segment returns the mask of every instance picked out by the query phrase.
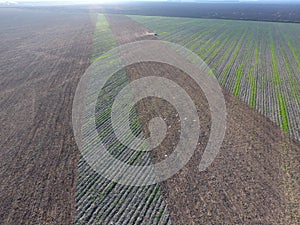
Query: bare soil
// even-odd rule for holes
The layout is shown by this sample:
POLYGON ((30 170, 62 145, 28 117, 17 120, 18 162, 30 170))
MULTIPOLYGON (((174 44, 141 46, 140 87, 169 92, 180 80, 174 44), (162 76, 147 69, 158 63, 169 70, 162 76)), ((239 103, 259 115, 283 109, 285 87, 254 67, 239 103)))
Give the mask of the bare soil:
MULTIPOLYGON (((160 184, 162 192, 169 210, 172 223, 177 224, 299 224, 300 187, 299 183, 300 165, 299 159, 300 143, 289 138, 281 129, 268 119, 264 117, 227 91, 223 89, 228 114, 226 135, 219 154, 210 167, 204 172, 198 172, 198 166, 208 140, 210 128, 210 115, 208 109, 208 104, 204 95, 188 76, 181 71, 166 64, 152 63, 137 63, 126 68, 127 75, 131 81, 146 76, 162 76, 174 81, 184 88, 194 101, 198 111, 202 133, 199 138, 199 146, 189 163, 176 175, 160 184)), ((176 113, 172 107, 164 101, 158 98, 152 98, 139 102, 138 107, 138 112, 143 124, 145 133, 149 135, 147 129, 148 121, 155 116, 165 116, 167 124, 172 126, 168 130, 167 135, 160 146, 151 153, 153 162, 163 160, 165 155, 169 155, 178 140, 178 131, 180 127, 176 113)), ((118 43, 122 44, 139 40, 158 39, 154 36, 144 35, 151 32, 136 22, 127 17, 119 15, 111 15, 107 17, 114 35, 118 43)))
MULTIPOLYGON (((77 83, 89 64, 93 48, 94 21, 88 14, 77 11, 25 10, 14 8, 0 8, 0 15, 0 105, 1 109, 0 154, 0 224, 73 224, 75 220, 76 177, 79 153, 73 136, 71 120, 72 102, 77 83)), ((292 140, 278 127, 229 93, 223 90, 226 101, 228 116, 226 136, 219 154, 212 165, 204 172, 198 172, 198 165, 207 142, 210 129, 210 117, 205 96, 185 73, 168 65, 157 63, 139 63, 125 69, 131 81, 144 76, 163 76, 173 80, 184 87, 196 105, 201 123, 201 134, 199 138, 199 146, 189 163, 177 174, 159 185, 170 212, 171 221, 175 224, 299 224, 300 182, 299 152, 300 148, 299 142, 292 140)), ((153 98, 138 103, 138 113, 143 123, 144 133, 148 135, 147 124, 153 116, 163 116, 171 127, 163 144, 152 152, 152 161, 159 161, 171 152, 177 142, 180 125, 172 106, 157 98, 153 98)), ((110 25, 117 41, 121 44, 139 40, 157 39, 150 31, 125 16, 108 16, 110 25)))
POLYGON ((77 83, 87 67, 92 53, 94 26, 88 13, 71 13, 44 11, 32 11, 8 8, 0 8, 0 28, 1 32, 0 45, 0 78, 1 136, 0 143, 1 147, 0 156, 0 224, 72 224, 75 219, 75 196, 77 164, 79 153, 73 136, 71 120, 72 102, 77 83))

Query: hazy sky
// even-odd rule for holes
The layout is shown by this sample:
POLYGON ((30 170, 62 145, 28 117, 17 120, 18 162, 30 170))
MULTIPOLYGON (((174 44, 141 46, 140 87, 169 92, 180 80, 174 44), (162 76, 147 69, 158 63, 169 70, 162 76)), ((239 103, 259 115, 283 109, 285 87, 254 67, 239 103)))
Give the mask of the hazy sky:
MULTIPOLYGON (((0 0, 0 3, 3 2, 9 1, 14 2, 38 2, 47 1, 60 2, 58 1, 65 2, 75 2, 73 3, 80 2, 97 2, 101 3, 118 2, 128 2, 131 0, 0 0)), ((291 2, 291 1, 300 3, 300 0, 239 0, 242 2, 248 1, 255 2, 253 1, 266 2, 291 2)), ((217 2, 224 1, 231 1, 229 0, 180 0, 183 2, 200 2, 215 1, 219 1, 217 2)), ((132 0, 135 1, 169 1, 167 0, 132 0)), ((174 0, 177 1, 179 0, 174 0)))

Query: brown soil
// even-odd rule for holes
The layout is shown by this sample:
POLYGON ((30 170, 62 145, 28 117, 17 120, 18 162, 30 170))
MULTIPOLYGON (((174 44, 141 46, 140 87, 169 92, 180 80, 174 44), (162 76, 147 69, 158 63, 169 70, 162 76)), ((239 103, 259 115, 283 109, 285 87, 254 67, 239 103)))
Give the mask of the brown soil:
MULTIPOLYGON (((88 14, 59 11, 26 10, 3 8, 0 12, 0 69, 1 143, 0 160, 0 224, 72 224, 75 218, 75 196, 77 164, 79 155, 72 132, 71 115, 72 101, 78 80, 88 66, 92 51, 94 27, 88 14)), ((228 126, 226 136, 221 150, 214 162, 205 172, 198 172, 198 166, 209 135, 210 117, 207 108, 207 102, 203 94, 187 76, 177 69, 164 64, 152 63, 140 63, 126 68, 128 76, 131 80, 150 75, 163 76, 172 79, 185 88, 196 104, 200 118, 202 131, 199 140, 199 147, 190 161, 180 172, 170 179, 160 184, 163 195, 168 205, 172 222, 176 224, 299 224, 300 213, 299 208, 300 197, 299 184, 299 156, 300 144, 290 139, 275 125, 224 90, 228 113, 228 126)), ((177 141, 179 125, 174 109, 163 101, 153 98, 138 105, 138 111, 144 125, 144 130, 147 135, 147 123, 153 116, 162 115, 172 127, 162 145, 152 153, 153 161, 162 160, 165 154, 169 154, 177 141)), ((113 32, 119 44, 139 40, 157 39, 146 28, 124 16, 109 16, 109 21, 113 32)))
POLYGON ((0 182, 0 224, 72 224, 75 218, 75 194, 78 151, 73 137, 71 119, 72 101, 78 80, 88 66, 92 48, 94 27, 88 14, 80 14, 59 12, 10 9, 2 8, 0 12, 0 28, 1 32, 0 47, 0 88, 1 123, 0 182))
MULTIPOLYGON (((300 177, 299 156, 300 146, 299 142, 292 140, 277 126, 231 94, 223 90, 228 114, 226 135, 220 152, 210 167, 204 172, 198 172, 198 166, 207 142, 210 128, 210 118, 207 101, 203 94, 186 74, 177 69, 165 64, 157 63, 139 63, 126 68, 128 77, 133 80, 146 76, 162 76, 173 80, 185 89, 193 100, 197 108, 200 119, 202 133, 199 139, 199 146, 189 163, 176 175, 160 184, 163 195, 170 211, 171 221, 175 224, 300 224, 299 204, 300 200, 300 177)), ((161 146, 152 153, 152 160, 157 161, 162 160, 165 154, 169 154, 177 142, 179 125, 175 110, 163 101, 157 98, 153 98, 142 101, 138 106, 138 112, 144 126, 144 130, 147 135, 147 122, 153 117, 159 115, 167 118, 167 124, 171 126, 161 146)), ((144 34, 150 31, 125 16, 117 15, 112 15, 107 17, 114 35, 118 43, 122 44, 138 40, 156 39, 156 37, 144 34)))

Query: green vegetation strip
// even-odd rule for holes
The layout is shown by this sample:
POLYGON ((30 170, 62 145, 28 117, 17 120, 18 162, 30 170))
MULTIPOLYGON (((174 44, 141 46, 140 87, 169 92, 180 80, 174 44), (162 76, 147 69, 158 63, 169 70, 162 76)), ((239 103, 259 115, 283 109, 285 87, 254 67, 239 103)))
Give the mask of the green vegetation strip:
POLYGON ((281 93, 280 88, 281 84, 280 75, 278 71, 277 58, 276 59, 275 45, 273 41, 271 41, 272 63, 273 61, 272 67, 274 79, 276 95, 277 95, 278 108, 280 116, 281 121, 281 125, 284 131, 288 132, 289 130, 289 123, 286 105, 285 100, 282 94, 281 93))
MULTIPOLYGON (((118 184, 103 177, 92 169, 85 161, 82 156, 79 161, 78 170, 78 174, 76 204, 77 212, 76 224, 141 224, 140 216, 143 215, 143 222, 149 224, 169 224, 169 215, 164 201, 160 193, 160 189, 159 185, 153 185, 145 187, 131 187, 118 184)), ((111 123, 111 113, 112 105, 116 96, 122 88, 128 85, 129 82, 124 69, 114 74, 107 82, 102 90, 97 94, 98 100, 95 110, 95 121, 98 133, 95 137, 91 137, 89 132, 83 124, 83 137, 91 141, 98 139, 106 146, 107 150, 113 157, 131 165, 139 165, 141 166, 150 164, 150 157, 147 152, 132 150, 120 142, 115 135, 111 123)), ((93 62, 104 58, 103 54, 116 46, 112 33, 104 15, 100 14, 98 17, 94 39, 94 52, 91 61, 93 62)), ((132 109, 130 116, 131 128, 132 132, 136 135, 143 135, 140 120, 135 109, 132 109)), ((112 162, 103 162, 105 167, 108 169, 112 162)), ((88 145, 84 151, 92 151, 88 145)), ((146 175, 141 175, 143 179, 147 179, 146 175)), ((128 137, 127 141, 131 141, 128 137)), ((128 134, 124 135, 129 137, 128 134)))
POLYGON ((243 69, 244 65, 242 64, 238 67, 237 74, 237 78, 234 89, 234 95, 238 96, 239 94, 241 81, 243 73, 243 69))
POLYGON ((293 53, 294 56, 297 61, 298 69, 299 73, 300 71, 300 57, 296 50, 293 46, 290 39, 288 41, 288 45, 293 53))

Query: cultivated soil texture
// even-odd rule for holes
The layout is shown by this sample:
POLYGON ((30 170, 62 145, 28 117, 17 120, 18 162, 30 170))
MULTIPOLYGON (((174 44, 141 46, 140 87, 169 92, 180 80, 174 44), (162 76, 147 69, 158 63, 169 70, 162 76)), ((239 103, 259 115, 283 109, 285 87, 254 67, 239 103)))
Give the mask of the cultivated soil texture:
MULTIPOLYGON (((0 13, 0 97, 1 114, 0 149, 0 224, 10 225, 29 224, 74 224, 76 220, 76 189, 79 155, 72 129, 72 106, 74 95, 78 81, 90 64, 93 54, 96 16, 80 10, 56 10, 1 8, 0 13)), ((157 221, 158 224, 300 224, 299 204, 300 200, 300 161, 299 157, 300 143, 290 138, 275 124, 223 89, 227 110, 227 130, 220 152, 210 167, 204 172, 199 172, 198 167, 210 133, 211 119, 205 95, 187 74, 178 69, 165 64, 152 62, 134 64, 125 69, 129 82, 147 76, 161 76, 172 80, 185 89, 194 102, 199 116, 201 131, 195 153, 187 165, 171 178, 155 186, 138 188, 124 186, 115 188, 118 184, 109 185, 109 194, 106 199, 117 196, 121 199, 115 205, 104 202, 98 203, 108 207, 115 207, 116 212, 108 215, 100 222, 114 221, 114 217, 124 218, 125 224, 155 224, 148 221, 157 221), (139 204, 141 209, 136 209, 136 203, 130 210, 122 198, 139 204), (149 197, 151 191, 158 200, 156 205, 152 205, 155 199, 149 197), (136 193, 145 189, 149 191, 141 194, 137 201, 136 193)), ((141 101, 137 106, 137 112, 145 135, 149 136, 148 123, 151 118, 158 116, 165 118, 168 128, 166 137, 160 146, 150 153, 152 162, 160 161, 170 154, 178 142, 180 123, 175 109, 165 101, 158 98, 150 98, 141 101)), ((120 15, 109 15, 107 18, 113 35, 118 45, 140 40, 159 40, 152 32, 128 17, 120 15)), ((99 216, 92 209, 89 216, 95 218, 91 223, 99 216)), ((95 198, 87 192, 88 198, 95 198)), ((85 214, 84 207, 80 213, 85 214)), ((108 208, 107 213, 114 212, 108 208)), ((96 209, 97 205, 89 206, 96 209)), ((94 195, 100 195, 96 190, 94 195)))
MULTIPOLYGON (((184 88, 193 100, 195 104, 200 118, 201 134, 199 138, 199 144, 194 155, 187 165, 176 175, 160 184, 161 189, 170 213, 170 220, 175 224, 299 224, 299 198, 300 194, 299 175, 300 170, 299 163, 299 156, 300 146, 299 142, 290 139, 281 129, 268 119, 264 117, 224 89, 223 93, 226 101, 227 113, 227 130, 220 152, 210 167, 204 172, 199 172, 198 167, 202 155, 208 140, 210 129, 210 114, 208 108, 208 104, 204 95, 197 85, 182 71, 165 64, 151 62, 134 64, 126 68, 127 75, 131 81, 146 76, 161 76, 172 80, 184 88)), ((145 134, 148 134, 147 124, 149 120, 155 116, 165 117, 169 128, 167 134, 160 147, 157 148, 150 154, 154 162, 163 160, 165 155, 169 155, 178 141, 180 124, 175 112, 171 105, 158 98, 151 98, 142 101, 136 106, 143 125, 145 134)), ((116 40, 120 44, 141 40, 157 39, 156 37, 146 34, 151 32, 136 22, 124 16, 112 16, 107 17, 116 40)))
POLYGON ((0 28, 1 32, 0 45, 0 88, 1 123, 0 142, 1 146, 0 157, 0 224, 72 224, 75 219, 75 195, 77 164, 79 153, 73 136, 71 118, 73 96, 79 79, 89 64, 93 46, 94 25, 88 13, 56 12, 38 10, 38 11, 3 8, 0 11, 0 28))

